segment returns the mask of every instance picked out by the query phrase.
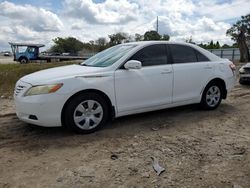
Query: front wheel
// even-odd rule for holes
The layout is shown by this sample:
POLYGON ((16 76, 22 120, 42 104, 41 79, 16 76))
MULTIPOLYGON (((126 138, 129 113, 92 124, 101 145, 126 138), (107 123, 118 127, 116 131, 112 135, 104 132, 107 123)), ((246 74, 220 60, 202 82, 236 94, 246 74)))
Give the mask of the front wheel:
POLYGON ((220 104, 222 100, 222 87, 217 83, 210 83, 205 89, 203 93, 201 103, 200 103, 202 107, 203 108, 207 110, 212 110, 217 108, 220 104))
POLYGON ((66 126, 71 129, 79 133, 81 133, 85 134, 94 132, 104 126, 107 121, 108 113, 108 107, 106 102, 102 97, 97 94, 93 93, 85 93, 74 97, 73 97, 67 105, 65 110, 64 117, 63 116, 64 120, 66 126))

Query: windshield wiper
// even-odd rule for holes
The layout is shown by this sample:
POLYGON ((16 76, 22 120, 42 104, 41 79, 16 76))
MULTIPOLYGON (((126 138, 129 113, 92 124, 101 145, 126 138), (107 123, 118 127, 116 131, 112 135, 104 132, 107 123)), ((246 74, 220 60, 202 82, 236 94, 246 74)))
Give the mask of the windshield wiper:
POLYGON ((91 67, 91 65, 79 63, 79 65, 83 66, 87 66, 91 67))

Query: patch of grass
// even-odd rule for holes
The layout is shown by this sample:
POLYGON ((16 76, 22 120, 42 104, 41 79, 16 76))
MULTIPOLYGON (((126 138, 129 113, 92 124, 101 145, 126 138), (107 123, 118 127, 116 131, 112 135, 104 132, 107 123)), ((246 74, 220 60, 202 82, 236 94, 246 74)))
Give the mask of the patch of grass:
POLYGON ((77 63, 73 61, 69 61, 69 62, 46 63, 40 64, 36 63, 22 64, 0 64, 0 97, 3 96, 12 96, 14 91, 15 83, 22 77, 26 75, 37 71, 55 67, 57 67, 71 64, 75 64, 77 63))

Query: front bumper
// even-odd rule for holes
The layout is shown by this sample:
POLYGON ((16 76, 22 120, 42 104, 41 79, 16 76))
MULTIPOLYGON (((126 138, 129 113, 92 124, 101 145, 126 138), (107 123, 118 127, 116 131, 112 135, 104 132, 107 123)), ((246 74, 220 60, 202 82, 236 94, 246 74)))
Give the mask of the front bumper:
POLYGON ((243 81, 250 82, 250 74, 240 74, 240 80, 243 81))
MULTIPOLYGON (((63 95, 55 94, 57 93, 40 95, 28 96, 24 97, 22 92, 19 93, 14 95, 15 104, 17 117, 21 120, 28 123, 41 126, 48 127, 57 127, 62 126, 61 119, 61 113, 66 100, 66 97, 63 95)), ((27 91, 29 87, 26 83, 26 91, 27 91)))

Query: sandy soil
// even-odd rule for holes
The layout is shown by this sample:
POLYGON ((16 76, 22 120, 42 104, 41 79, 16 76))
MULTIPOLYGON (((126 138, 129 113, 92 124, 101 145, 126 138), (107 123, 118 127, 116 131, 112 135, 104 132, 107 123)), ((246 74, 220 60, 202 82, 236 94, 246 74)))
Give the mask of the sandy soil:
MULTIPOLYGON (((15 114, 15 108, 14 103, 12 97, 7 97, 3 95, 1 96, 0 97, 0 117, 6 116, 10 116, 15 114)), ((0 127, 1 125, 1 120, 0 122, 0 127)))
POLYGON ((13 56, 8 57, 2 56, 0 54, 0 64, 11 64, 16 63, 18 62, 13 61, 13 56))
POLYGON ((132 187, 216 187, 221 188, 225 187, 244 188, 250 187, 250 86, 242 86, 238 85, 216 111, 203 111, 194 106, 189 106, 120 118, 116 120, 99 132, 89 135, 78 135, 66 131, 60 128, 44 128, 28 125, 19 121, 15 115, 2 115, 13 110, 13 100, 1 99, 0 136, 0 187, 132 187), (151 157, 158 159, 160 165, 167 170, 158 177, 152 167, 151 157))

